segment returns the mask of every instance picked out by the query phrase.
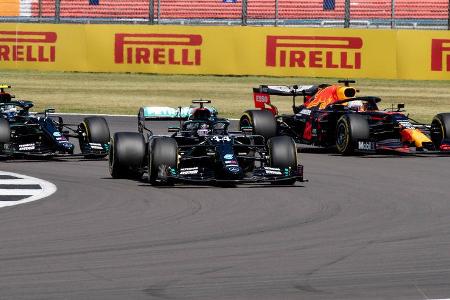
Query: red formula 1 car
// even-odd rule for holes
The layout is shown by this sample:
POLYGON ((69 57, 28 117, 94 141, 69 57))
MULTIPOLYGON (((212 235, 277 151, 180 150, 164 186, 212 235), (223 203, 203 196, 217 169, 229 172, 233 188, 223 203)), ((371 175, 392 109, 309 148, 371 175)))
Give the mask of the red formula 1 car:
POLYGON ((391 151, 405 153, 450 153, 450 113, 440 113, 433 117, 431 124, 422 124, 411 119, 403 112, 404 104, 398 104, 396 109, 380 110, 377 105, 382 99, 372 96, 356 96, 358 90, 348 85, 355 82, 350 80, 342 80, 340 85, 278 86, 262 85, 253 89, 254 102, 257 109, 246 111, 240 119, 240 128, 252 127, 254 134, 260 134, 267 138, 277 135, 287 135, 293 137, 296 142, 336 149, 340 154, 351 154, 355 152, 361 152, 372 153, 382 151, 391 151), (276 107, 271 102, 270 95, 293 97, 293 114, 279 115, 276 107), (298 96, 304 97, 301 105, 295 104, 298 96))

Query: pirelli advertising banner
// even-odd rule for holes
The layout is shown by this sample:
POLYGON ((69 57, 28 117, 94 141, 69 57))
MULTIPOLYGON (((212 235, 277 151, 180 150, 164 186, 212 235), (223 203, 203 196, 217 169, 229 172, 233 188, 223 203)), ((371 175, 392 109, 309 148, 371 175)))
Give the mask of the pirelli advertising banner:
POLYGON ((133 72, 173 74, 260 75, 364 78, 382 78, 450 80, 450 31, 388 30, 359 29, 282 28, 278 27, 166 26, 131 25, 55 24, 4 24, 0 25, 0 69, 28 69, 89 72, 133 72))

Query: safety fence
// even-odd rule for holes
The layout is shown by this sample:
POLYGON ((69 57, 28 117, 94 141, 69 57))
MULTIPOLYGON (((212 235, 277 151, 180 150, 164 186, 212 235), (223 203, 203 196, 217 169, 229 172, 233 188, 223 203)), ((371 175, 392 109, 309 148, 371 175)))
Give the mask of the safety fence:
POLYGON ((437 29, 450 29, 450 0, 194 0, 40 0, 0 0, 0 20, 7 22, 94 23, 137 23, 160 24, 242 25, 299 26, 314 27, 400 28, 437 29))

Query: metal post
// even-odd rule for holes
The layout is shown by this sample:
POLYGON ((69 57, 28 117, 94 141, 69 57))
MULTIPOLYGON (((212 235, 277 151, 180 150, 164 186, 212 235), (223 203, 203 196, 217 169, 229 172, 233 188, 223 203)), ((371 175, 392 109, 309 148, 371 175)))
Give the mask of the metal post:
POLYGON ((149 0, 149 24, 153 25, 154 23, 154 0, 149 0))
POLYGON ((450 0, 449 0, 448 9, 448 30, 450 30, 450 0))
POLYGON ((344 24, 344 28, 349 28, 350 26, 350 0, 345 0, 345 7, 344 24))
POLYGON ((161 13, 160 15, 161 7, 161 0, 157 0, 157 24, 161 23, 160 22, 160 17, 161 13))
POLYGON ((56 0, 55 3, 55 23, 59 23, 60 21, 60 1, 62 0, 56 0))
POLYGON ((277 0, 275 0, 275 24, 273 25, 277 26, 278 24, 278 7, 279 1, 277 0))
POLYGON ((395 4, 395 0, 391 0, 391 28, 395 28, 396 27, 395 16, 395 9, 396 11, 395 4))
POLYGON ((247 25, 247 0, 242 0, 242 24, 240 25, 245 26, 247 25))
POLYGON ((41 22, 42 14, 42 0, 39 0, 38 3, 38 21, 41 22))

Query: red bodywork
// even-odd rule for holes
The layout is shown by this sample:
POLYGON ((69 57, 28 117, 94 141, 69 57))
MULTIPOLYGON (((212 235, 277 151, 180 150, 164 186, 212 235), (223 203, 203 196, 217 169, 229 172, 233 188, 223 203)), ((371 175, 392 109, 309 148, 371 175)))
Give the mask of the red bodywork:
POLYGON ((272 112, 273 116, 278 115, 278 110, 276 106, 272 105, 270 99, 270 95, 266 93, 254 92, 253 97, 255 108, 264 109, 272 112))

